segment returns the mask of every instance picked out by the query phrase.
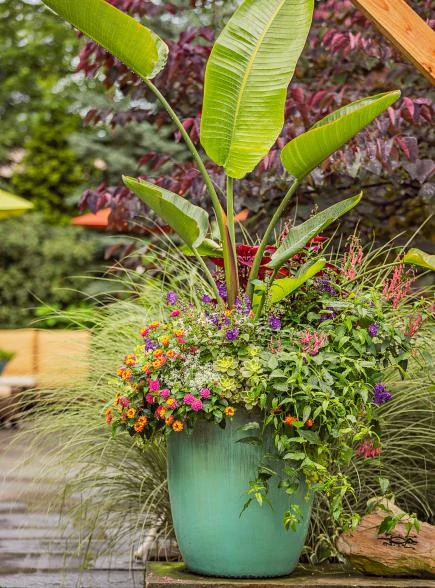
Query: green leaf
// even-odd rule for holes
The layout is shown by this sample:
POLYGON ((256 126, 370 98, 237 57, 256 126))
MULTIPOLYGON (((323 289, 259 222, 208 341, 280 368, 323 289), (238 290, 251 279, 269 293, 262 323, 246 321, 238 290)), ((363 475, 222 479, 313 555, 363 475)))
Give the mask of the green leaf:
POLYGON ((307 242, 317 235, 333 222, 349 211, 359 203, 362 197, 362 192, 352 197, 339 202, 312 217, 300 225, 289 230, 288 235, 273 255, 267 267, 274 269, 278 269, 289 259, 307 244, 307 242))
POLYGON ((405 255, 403 259, 404 263, 418 266, 435 271, 435 255, 432 255, 425 252, 416 248, 411 248, 405 255))
MULTIPOLYGON (((222 246, 210 239, 206 238, 196 250, 196 253, 203 257, 210 257, 223 258, 223 251, 222 246)), ((194 256, 194 254, 190 247, 183 245, 179 249, 184 255, 188 256, 194 256)))
POLYGON ((168 47, 160 37, 134 19, 104 0, 44 0, 45 4, 83 33, 107 50, 121 61, 142 78, 147 79, 153 78, 162 70, 166 63, 168 52, 168 47))
MULTIPOLYGON (((326 263, 326 259, 322 258, 316 261, 305 264, 301 269, 298 276, 279 279, 274 281, 271 286, 269 291, 270 303, 275 304, 279 302, 289 295, 322 270, 326 263)), ((262 288, 257 287, 254 292, 252 304, 254 310, 259 304, 266 285, 263 283, 262 288)))
POLYGON ((282 129, 284 121, 284 108, 288 85, 292 77, 297 61, 304 46, 311 22, 313 9, 313 0, 245 0, 231 18, 215 43, 206 68, 203 111, 201 126, 201 142, 209 157, 216 163, 224 167, 226 174, 235 178, 241 178, 253 169, 269 151, 282 129))
POLYGON ((124 184, 131 190, 177 232, 187 245, 194 248, 199 247, 202 243, 208 230, 209 220, 206 211, 199 207, 192 204, 184 198, 178 195, 153 184, 143 181, 139 181, 131 177, 123 176, 124 184))
POLYGON ((298 136, 285 146, 281 154, 281 160, 287 171, 298 179, 302 179, 323 161, 346 143, 400 97, 400 91, 396 90, 361 99, 351 103, 337 110, 319 121, 306 132, 298 136))
POLYGON ((298 461, 302 460, 306 458, 306 454, 303 452, 290 452, 286 454, 285 454, 283 458, 283 459, 288 460, 298 461))
POLYGON ((379 485, 383 495, 385 495, 390 485, 390 483, 388 479, 383 477, 379 477, 378 479, 379 485))

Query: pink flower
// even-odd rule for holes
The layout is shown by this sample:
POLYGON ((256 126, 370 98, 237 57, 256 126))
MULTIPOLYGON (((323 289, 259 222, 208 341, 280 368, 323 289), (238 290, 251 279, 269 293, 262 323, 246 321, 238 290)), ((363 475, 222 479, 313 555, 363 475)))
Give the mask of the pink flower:
POLYGON ((203 408, 203 404, 201 400, 199 399, 194 399, 191 404, 191 407, 193 411, 197 412, 201 410, 203 408))
POLYGON ((200 390, 200 396, 205 399, 210 397, 211 393, 210 389, 204 388, 200 390))
POLYGON ((317 355, 322 347, 328 342, 328 336, 324 333, 315 332, 311 333, 309 330, 305 330, 299 337, 303 352, 307 353, 312 356, 317 355))
POLYGON ((164 399, 165 399, 169 398, 170 394, 170 390, 168 389, 162 389, 160 392, 160 396, 164 399))
POLYGON ((190 405, 195 401, 195 397, 191 394, 186 394, 184 397, 183 402, 184 400, 184 404, 190 405))
POLYGON ((159 380, 154 380, 150 379, 149 382, 149 389, 151 392, 155 392, 159 391, 160 387, 160 383, 159 380))
POLYGON ((417 313, 417 315, 412 316, 409 321, 407 328, 404 333, 404 335, 408 337, 412 337, 419 329, 423 321, 421 313, 417 313))
POLYGON ((382 450, 381 447, 375 447, 371 439, 364 439, 356 448, 356 455, 359 457, 363 457, 366 459, 371 458, 375 458, 379 456, 382 450))
POLYGON ((357 276, 357 272, 355 268, 362 264, 363 256, 363 250, 360 241, 356 236, 352 236, 349 241, 347 248, 347 251, 344 256, 344 273, 349 280, 353 280, 357 276))
POLYGON ((175 310, 170 313, 170 317, 174 318, 180 315, 181 313, 181 311, 179 310, 175 310))
POLYGON ((124 407, 127 407, 130 403, 130 402, 129 398, 125 397, 126 396, 121 396, 119 399, 119 404, 124 407))
POLYGON ((149 393, 147 395, 146 393, 145 400, 150 404, 151 404, 155 403, 155 399, 153 395, 149 393))
POLYGON ((401 264, 394 268, 393 274, 390 280, 386 280, 384 286, 382 294, 387 301, 391 301, 394 309, 397 308, 401 300, 407 296, 410 291, 412 283, 415 281, 415 275, 413 271, 409 270, 405 272, 403 264, 401 264))

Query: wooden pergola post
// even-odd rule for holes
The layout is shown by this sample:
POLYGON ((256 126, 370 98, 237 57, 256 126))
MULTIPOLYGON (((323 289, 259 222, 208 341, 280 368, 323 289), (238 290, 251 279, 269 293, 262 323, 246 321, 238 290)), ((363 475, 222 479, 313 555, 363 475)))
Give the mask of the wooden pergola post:
POLYGON ((435 85, 435 33, 404 0, 351 0, 368 18, 370 18, 380 30, 430 81, 435 85))

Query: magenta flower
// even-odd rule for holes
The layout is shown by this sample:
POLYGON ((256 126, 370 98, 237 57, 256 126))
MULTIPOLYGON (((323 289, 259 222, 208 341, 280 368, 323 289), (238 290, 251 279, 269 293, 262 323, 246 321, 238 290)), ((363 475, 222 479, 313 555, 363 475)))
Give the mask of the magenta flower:
POLYGON ((183 399, 184 404, 190 405, 195 401, 195 397, 191 394, 186 394, 183 399))
POLYGON ((195 397, 192 403, 191 402, 191 407, 193 411, 197 412, 199 411, 203 408, 203 404, 201 400, 199 399, 195 399, 195 397))
POLYGON ((122 396, 119 399, 119 404, 124 407, 127 407, 130 403, 130 401, 128 397, 122 396))
POLYGON ((155 392, 159 391, 160 387, 160 383, 159 380, 154 380, 150 379, 149 382, 149 388, 150 392, 155 392))
POLYGON ((164 399, 165 399, 169 398, 170 394, 170 390, 168 389, 162 389, 160 392, 160 396, 164 399))
POLYGON ((200 391, 200 396, 205 399, 209 398, 211 394, 211 392, 210 390, 206 388, 202 388, 200 391))
POLYGON ((146 393, 145 399, 147 402, 147 403, 151 404, 155 403, 155 399, 153 395, 149 393, 147 395, 146 393))
POLYGON ((179 310, 175 310, 170 313, 170 317, 174 318, 180 315, 181 313, 181 311, 179 310))

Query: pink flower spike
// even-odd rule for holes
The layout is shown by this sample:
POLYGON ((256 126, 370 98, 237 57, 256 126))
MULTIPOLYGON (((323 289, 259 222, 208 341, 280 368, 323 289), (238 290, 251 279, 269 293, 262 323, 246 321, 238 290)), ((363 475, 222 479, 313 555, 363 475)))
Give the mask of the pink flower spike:
POLYGON ((211 391, 210 390, 206 388, 202 388, 200 392, 200 396, 205 399, 210 397, 211 393, 211 391))
POLYGON ((168 389, 162 389, 160 392, 160 396, 164 399, 165 399, 169 398, 170 394, 170 390, 168 389))
POLYGON ((149 382, 149 388, 150 392, 155 392, 159 391, 160 387, 160 383, 159 380, 154 380, 150 379, 149 382))
POLYGON ((191 404, 191 406, 192 410, 196 412, 200 411, 203 407, 203 404, 201 400, 199 399, 194 399, 194 400, 191 404))
POLYGON ((191 394, 186 394, 183 400, 184 404, 190 405, 195 401, 195 397, 191 394))

